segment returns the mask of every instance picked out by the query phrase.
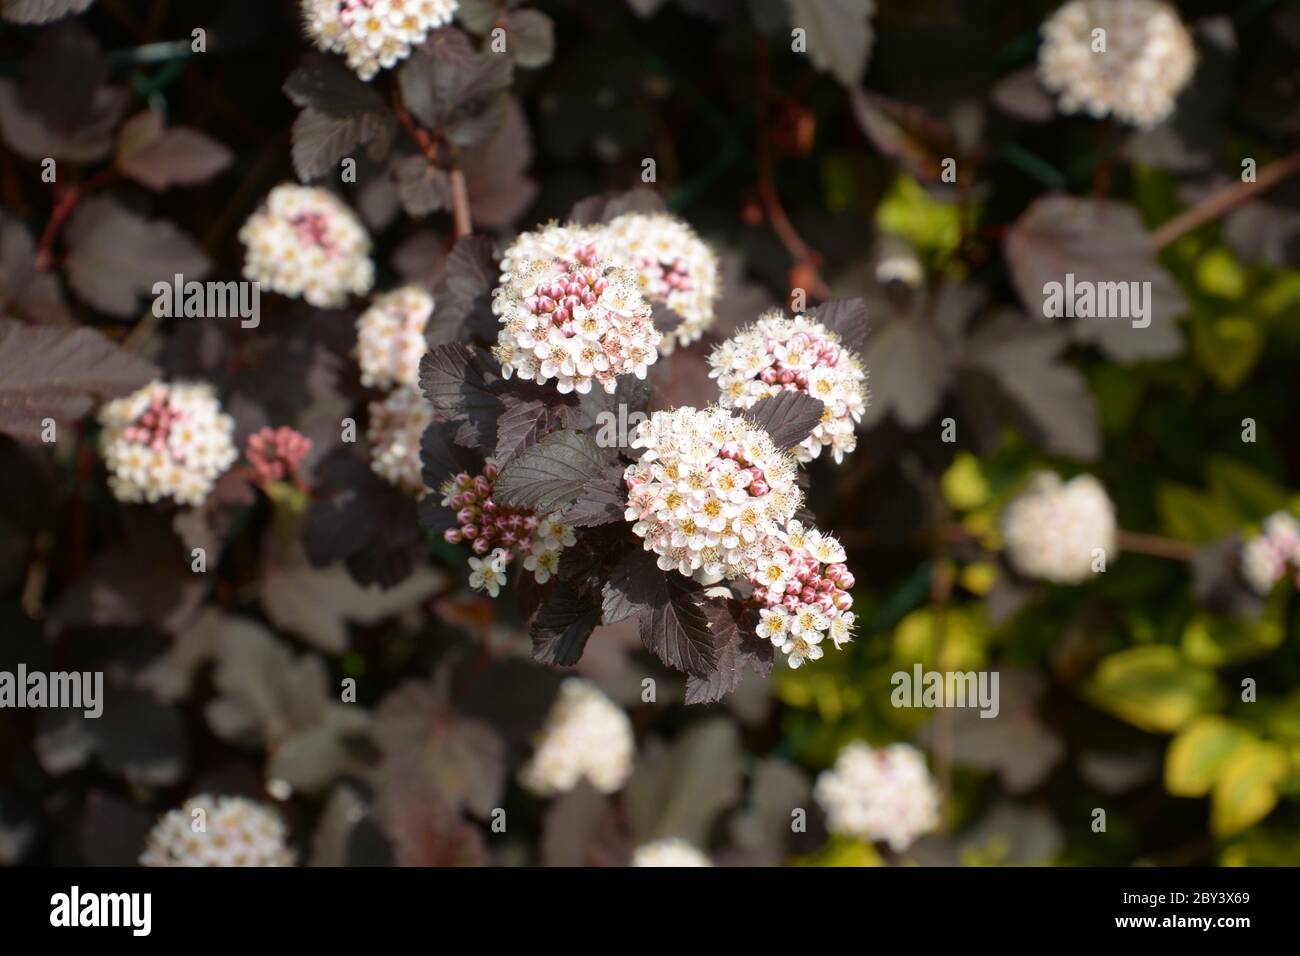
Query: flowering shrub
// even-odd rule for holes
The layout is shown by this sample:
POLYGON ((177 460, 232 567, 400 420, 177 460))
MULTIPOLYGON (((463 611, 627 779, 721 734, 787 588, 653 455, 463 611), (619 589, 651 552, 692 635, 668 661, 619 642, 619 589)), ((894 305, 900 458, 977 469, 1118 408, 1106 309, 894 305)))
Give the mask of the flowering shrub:
POLYGON ((958 3, 443 0, 162 3, 0 0, 0 190, 0 864, 567 866, 1298 864, 1300 471, 1291 419, 1300 281, 1300 17, 1295 4, 1087 0, 998 5, 995 17, 958 3), (20 672, 48 677, 16 705, 20 672))

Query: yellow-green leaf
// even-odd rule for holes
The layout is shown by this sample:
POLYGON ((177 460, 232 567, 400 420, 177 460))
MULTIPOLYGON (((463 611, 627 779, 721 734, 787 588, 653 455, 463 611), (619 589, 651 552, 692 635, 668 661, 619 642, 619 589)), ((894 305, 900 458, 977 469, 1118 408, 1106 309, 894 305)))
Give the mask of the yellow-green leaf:
POLYGON ((1222 770, 1214 787, 1211 800, 1211 831, 1218 836, 1234 835, 1260 821, 1272 811, 1279 798, 1278 786, 1288 773, 1289 761, 1283 748, 1271 742, 1253 741, 1240 748, 1222 770))
POLYGON ((924 668, 946 671, 966 671, 982 667, 985 658, 983 637, 986 629, 973 613, 960 606, 949 606, 940 611, 927 607, 911 612, 896 627, 893 637, 894 660, 907 665, 918 661, 924 668))
POLYGON ((962 511, 969 511, 979 507, 989 500, 990 486, 983 473, 979 459, 968 452, 963 451, 957 453, 952 463, 945 471, 941 479, 941 490, 944 498, 950 507, 962 511))
POLYGON ((1191 620, 1183 632, 1181 646, 1185 657, 1193 663, 1210 667, 1217 667, 1252 659, 1268 654, 1280 645, 1284 636, 1280 622, 1270 617, 1256 618, 1227 618, 1198 613, 1191 620))
POLYGON ((1198 715, 1217 709, 1223 697, 1215 673, 1188 662, 1173 646, 1152 645, 1126 649, 1103 659, 1083 693, 1094 705, 1139 728, 1158 733, 1175 733, 1198 715))
POLYGON ((1252 735, 1243 728, 1218 714, 1196 718, 1173 739, 1166 756, 1164 777, 1166 790, 1174 796, 1202 797, 1208 794, 1224 768, 1239 749, 1253 741, 1252 735))

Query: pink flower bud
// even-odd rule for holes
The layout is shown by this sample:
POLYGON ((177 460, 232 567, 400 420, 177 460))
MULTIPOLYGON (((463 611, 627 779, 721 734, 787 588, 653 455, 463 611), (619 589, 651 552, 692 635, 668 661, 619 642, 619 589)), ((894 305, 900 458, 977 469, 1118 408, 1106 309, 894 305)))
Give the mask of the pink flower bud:
POLYGON ((463 536, 461 530, 456 528, 447 528, 443 534, 444 539, 447 543, 454 544, 459 544, 463 540, 463 536))

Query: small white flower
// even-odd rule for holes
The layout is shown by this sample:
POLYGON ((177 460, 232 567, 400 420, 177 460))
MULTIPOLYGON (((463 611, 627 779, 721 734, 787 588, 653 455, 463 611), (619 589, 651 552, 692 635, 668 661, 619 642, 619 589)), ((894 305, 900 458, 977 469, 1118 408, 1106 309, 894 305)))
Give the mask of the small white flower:
POLYGON ((506 582, 506 567, 509 559, 506 550, 498 548, 493 550, 486 558, 470 557, 469 562, 471 569, 469 584, 474 590, 484 590, 492 597, 498 597, 501 588, 506 582))
POLYGON ((428 31, 450 23, 459 5, 457 0, 377 0, 302 0, 302 13, 306 32, 319 50, 346 55, 348 65, 364 80, 371 80, 380 69, 389 69, 425 42, 428 31))
POLYGON ((634 852, 631 865, 635 867, 709 867, 713 865, 709 858, 686 840, 671 837, 657 840, 639 847, 634 852))
POLYGON ((760 609, 760 622, 756 629, 759 636, 771 641, 775 645, 781 648, 786 642, 790 628, 790 616, 788 610, 780 606, 760 609))

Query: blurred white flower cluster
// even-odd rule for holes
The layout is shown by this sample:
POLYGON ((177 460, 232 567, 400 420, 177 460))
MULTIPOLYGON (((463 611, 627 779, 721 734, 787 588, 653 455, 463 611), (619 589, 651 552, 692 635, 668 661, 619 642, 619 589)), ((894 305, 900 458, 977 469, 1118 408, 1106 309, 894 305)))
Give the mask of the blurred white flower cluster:
POLYGON ((830 832, 868 841, 884 841, 896 852, 904 851, 920 836, 935 829, 939 822, 939 795, 921 752, 910 744, 898 743, 876 750, 864 743, 855 742, 846 746, 840 751, 832 768, 819 773, 814 790, 814 797, 827 814, 827 825, 830 832))
POLYGON ((748 575, 754 549, 765 539, 784 528, 804 500, 795 482, 795 460, 778 449, 762 428, 719 407, 702 410, 684 406, 672 411, 658 411, 638 426, 630 445, 642 450, 639 460, 624 471, 628 494, 625 516, 646 548, 658 555, 658 566, 712 583, 725 578, 742 578, 748 575))
POLYGON ((548 797, 569 791, 584 778, 596 789, 605 793, 614 793, 625 784, 632 770, 635 748, 632 726, 627 714, 612 701, 593 682, 580 678, 566 678, 561 684, 557 698, 536 741, 533 756, 520 772, 519 781, 525 789, 539 796, 548 797))
POLYGON ((367 386, 385 388, 399 386, 418 387, 420 360, 427 350, 425 332, 435 304, 432 296, 418 285, 408 285, 380 296, 358 318, 356 324, 358 341, 357 354, 362 383, 367 386))
POLYGON ((1055 473, 1039 472, 1032 477, 1027 485, 1005 508, 1002 517, 1002 535, 1011 564, 1024 577, 1062 584, 1080 584, 1093 573, 1096 549, 1102 549, 1108 562, 1116 556, 1116 519, 1113 505, 1097 478, 1084 474, 1063 483, 1055 473))
POLYGON ((1058 107, 1065 113, 1085 112, 1096 119, 1110 115, 1141 128, 1156 127, 1172 113, 1177 97, 1193 76, 1197 54, 1191 37, 1175 9, 1161 0, 1069 0, 1044 22, 1037 70, 1045 88, 1058 95, 1058 107))
POLYGON ((346 55, 348 65, 364 80, 371 80, 380 69, 387 69, 409 56, 411 49, 423 43, 429 31, 450 23, 459 5, 457 0, 302 0, 302 11, 306 32, 320 50, 346 55))
POLYGON ((793 452, 800 461, 812 461, 827 447, 837 464, 856 447, 855 427, 867 403, 866 374, 858 357, 842 345, 838 336, 813 319, 800 314, 788 319, 778 309, 762 314, 754 325, 743 329, 717 347, 710 356, 710 377, 718 380, 721 405, 730 408, 749 409, 760 400, 787 391, 803 392, 823 402, 826 407, 820 424, 793 452))
POLYGON ((589 393, 594 382, 612 394, 617 376, 630 373, 641 379, 657 358, 661 336, 653 324, 650 304, 642 297, 636 272, 614 266, 608 254, 602 254, 598 241, 571 248, 587 231, 549 225, 538 232, 525 234, 505 253, 500 282, 493 295, 493 310, 502 325, 493 351, 507 380, 513 375, 542 384, 554 379, 559 393, 589 393))
POLYGON ((368 436, 372 470, 390 483, 421 498, 426 491, 423 479, 420 446, 422 435, 433 419, 433 409, 417 388, 399 387, 380 400, 368 404, 368 436))
POLYGON ((370 259, 371 243, 369 236, 347 205, 327 190, 287 183, 273 187, 263 204, 247 219, 238 236, 247 248, 243 276, 285 296, 304 298, 308 303, 321 309, 345 305, 350 295, 368 293, 373 282, 374 268, 370 259))
POLYGON ((108 484, 117 499, 127 503, 154 502, 170 497, 182 505, 202 505, 219 477, 239 456, 232 440, 234 424, 230 416, 224 413, 212 387, 204 383, 152 383, 129 395, 104 403, 98 417, 103 429, 100 439, 101 451, 109 472, 108 484))
POLYGON ((496 597, 507 579, 507 568, 519 554, 524 556, 523 564, 539 584, 544 584, 557 574, 562 551, 577 542, 573 530, 559 523, 556 515, 540 515, 530 509, 501 506, 491 499, 499 470, 494 458, 485 461, 483 473, 474 477, 464 471, 443 483, 439 490, 443 496, 442 505, 455 511, 458 525, 443 532, 445 540, 453 544, 468 542, 478 557, 470 557, 470 586, 496 597))
POLYGON ((639 274, 642 294, 653 303, 662 303, 682 318, 681 323, 660 342, 660 353, 667 355, 678 344, 685 346, 699 339, 715 320, 714 306, 720 292, 717 256, 685 221, 666 213, 628 213, 612 219, 606 228, 614 256, 633 268, 639 274))
POLYGON ((714 866, 709 858, 689 842, 681 838, 669 837, 650 842, 639 847, 634 851, 631 863, 633 867, 709 867, 714 866))
POLYGON ((151 867, 285 867, 295 865, 295 853, 286 845, 287 831, 279 815, 258 803, 241 797, 214 797, 199 795, 188 800, 179 808, 167 812, 151 830, 139 863, 151 867))
POLYGON ((1286 574, 1289 566, 1295 571, 1297 584, 1300 585, 1300 525, 1293 516, 1286 512, 1279 511, 1268 516, 1262 524, 1261 533, 1248 541, 1242 548, 1241 567, 1243 576, 1252 589, 1262 595, 1267 595, 1286 574))
POLYGON ((357 357, 363 385, 394 389, 383 398, 368 405, 368 433, 372 469, 384 479, 410 493, 422 497, 426 490, 421 473, 420 443, 423 433, 433 418, 432 408, 418 389, 420 361, 427 350, 425 331, 435 306, 433 297, 419 285, 408 285, 379 296, 357 319, 357 357))

